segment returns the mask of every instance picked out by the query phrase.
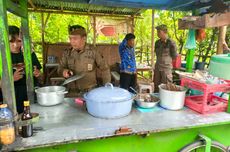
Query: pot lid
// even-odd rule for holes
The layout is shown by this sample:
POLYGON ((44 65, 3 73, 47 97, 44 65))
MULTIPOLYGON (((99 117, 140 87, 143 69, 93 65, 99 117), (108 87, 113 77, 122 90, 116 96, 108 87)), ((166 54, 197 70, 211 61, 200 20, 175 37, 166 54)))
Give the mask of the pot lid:
POLYGON ((230 54, 223 54, 219 55, 215 55, 211 57, 211 61, 217 62, 220 63, 230 64, 230 54))
POLYGON ((132 98, 132 94, 128 91, 124 89, 118 87, 114 87, 111 83, 107 83, 104 87, 100 87, 92 90, 84 95, 84 97, 87 101, 88 100, 95 102, 120 102, 124 101, 129 100, 132 98))

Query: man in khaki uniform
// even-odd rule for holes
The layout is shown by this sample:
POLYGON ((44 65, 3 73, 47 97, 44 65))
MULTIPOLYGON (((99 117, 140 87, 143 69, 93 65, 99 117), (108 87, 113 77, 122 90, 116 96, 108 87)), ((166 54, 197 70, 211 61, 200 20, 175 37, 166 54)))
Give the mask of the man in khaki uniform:
POLYGON ((97 52, 95 48, 90 46, 86 44, 86 32, 84 28, 82 26, 78 25, 74 25, 74 26, 69 27, 69 36, 71 47, 71 48, 65 50, 61 59, 59 69, 59 74, 66 78, 68 78, 73 75, 81 73, 84 73, 85 75, 84 77, 80 79, 69 84, 68 83, 68 87, 70 94, 74 95, 78 95, 87 91, 91 89, 97 85, 96 74, 96 69, 97 67, 102 70, 102 75, 103 83, 106 83, 111 81, 111 79, 109 67, 101 55, 97 52))
POLYGON ((155 50, 157 59, 155 64, 154 77, 155 92, 158 92, 159 90, 158 85, 160 85, 162 83, 167 84, 168 82, 172 82, 172 61, 177 55, 177 50, 176 43, 172 40, 168 38, 167 30, 167 26, 163 24, 156 27, 157 31, 157 34, 160 39, 155 42, 155 50))

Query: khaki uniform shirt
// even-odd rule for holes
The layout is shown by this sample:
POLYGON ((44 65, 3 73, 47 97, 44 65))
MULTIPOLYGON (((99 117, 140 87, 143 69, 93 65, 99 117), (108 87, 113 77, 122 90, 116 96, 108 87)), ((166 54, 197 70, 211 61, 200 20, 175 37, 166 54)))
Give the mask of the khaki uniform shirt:
POLYGON ((177 49, 176 44, 173 40, 169 39, 167 39, 166 42, 160 41, 162 40, 157 40, 155 44, 155 50, 157 59, 155 67, 155 69, 158 69, 160 71, 171 70, 172 68, 172 59, 174 59, 177 55, 177 51, 176 53, 177 49))
POLYGON ((103 83, 106 83, 111 81, 111 79, 109 67, 101 55, 97 52, 95 48, 90 46, 86 45, 84 50, 83 50, 79 52, 75 50, 72 48, 66 49, 63 54, 62 58, 60 62, 59 70, 58 71, 60 75, 63 75, 63 70, 66 69, 72 70, 74 74, 83 72, 85 75, 84 77, 80 79, 69 84, 68 87, 70 89, 74 89, 80 91, 86 90, 96 86, 97 85, 96 74, 96 69, 97 67, 102 70, 102 75, 103 83))

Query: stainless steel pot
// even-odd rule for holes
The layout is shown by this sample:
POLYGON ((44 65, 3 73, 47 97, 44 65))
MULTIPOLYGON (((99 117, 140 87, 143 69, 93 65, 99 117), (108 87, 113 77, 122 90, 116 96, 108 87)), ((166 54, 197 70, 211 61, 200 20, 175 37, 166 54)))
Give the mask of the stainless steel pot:
POLYGON ((104 86, 106 87, 100 87, 92 90, 84 95, 84 99, 85 99, 88 112, 93 116, 101 118, 107 118, 105 119, 114 118, 118 118, 126 116, 130 113, 132 105, 133 99, 133 97, 131 93, 124 89, 119 88, 117 87, 113 87, 113 85, 109 83, 104 86))
POLYGON ((39 88, 35 90, 37 96, 37 100, 40 105, 45 106, 52 106, 62 103, 64 100, 64 95, 69 92, 65 91, 66 88, 62 86, 48 86, 46 87, 39 88))
POLYGON ((176 86, 182 89, 180 90, 182 91, 170 91, 163 88, 165 88, 165 84, 160 84, 162 85, 159 85, 160 103, 160 105, 165 108, 171 110, 179 110, 183 108, 184 106, 185 97, 187 89, 181 86, 176 86))

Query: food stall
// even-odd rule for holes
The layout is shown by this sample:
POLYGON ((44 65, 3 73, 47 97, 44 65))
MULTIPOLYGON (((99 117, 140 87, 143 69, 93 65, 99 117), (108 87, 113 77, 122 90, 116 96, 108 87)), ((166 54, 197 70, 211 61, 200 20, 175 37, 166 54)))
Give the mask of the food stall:
MULTIPOLYGON (((115 99, 114 104, 125 101, 129 104, 119 108, 113 108, 102 111, 104 115, 106 111, 108 116, 113 114, 119 110, 128 106, 129 108, 123 115, 119 115, 119 118, 110 117, 106 119, 100 118, 94 113, 89 111, 90 105, 85 96, 86 102, 78 98, 65 98, 62 103, 54 106, 47 107, 36 104, 31 104, 31 111, 39 114, 39 121, 35 120, 27 123, 37 122, 34 125, 34 136, 27 138, 23 138, 18 136, 13 144, 3 146, 1 151, 51 151, 71 151, 76 152, 80 151, 91 152, 108 151, 113 152, 117 151, 134 152, 153 151, 166 152, 187 151, 183 147, 198 140, 198 135, 201 134, 207 136, 202 138, 210 145, 206 146, 205 142, 199 140, 195 147, 204 151, 205 148, 212 151, 226 151, 230 143, 229 137, 230 135, 230 114, 224 111, 228 109, 226 100, 224 100, 225 106, 219 112, 211 113, 201 114, 183 106, 169 111, 170 107, 159 106, 149 109, 141 108, 131 104, 134 100, 133 96, 122 90, 109 84, 105 87, 97 88, 101 94, 95 93, 90 96, 97 99, 96 104, 102 104, 115 99), (119 93, 113 93, 117 88, 119 93), (115 100, 122 94, 118 101, 115 100), (212 140, 222 144, 211 142, 212 140)), ((29 58, 30 52, 28 25, 27 1, 19 2, 17 5, 12 1, 7 2, 3 0, 0 0, 1 27, 0 33, 4 36, 0 38, 1 42, 1 55, 2 77, 4 100, 13 112, 16 123, 20 125, 17 121, 14 94, 9 46, 7 28, 6 11, 7 9, 22 17, 25 55, 27 83, 31 102, 33 99, 33 86, 31 82, 32 76, 32 71, 30 71, 31 62, 29 58)), ((129 3, 132 7, 136 7, 178 10, 189 10, 200 6, 194 1, 190 2, 184 1, 180 3, 175 3, 176 1, 172 0, 169 5, 167 0, 162 4, 156 2, 150 3, 143 1, 140 6, 140 1, 135 0, 129 3)), ((90 5, 127 6, 127 2, 123 1, 118 2, 114 1, 106 2, 102 0, 95 0, 91 1, 82 1, 90 5)), ((230 92, 230 84, 226 82, 224 90, 220 91, 230 92)), ((28 2, 36 8, 36 0, 29 0, 28 2)), ((185 77, 194 79, 194 75, 185 74, 185 77)), ((71 4, 76 2, 70 1, 63 1, 71 4)), ((184 83, 184 86, 192 84, 184 83)), ((166 86, 170 88, 176 86, 166 86)), ((209 87, 213 84, 207 84, 209 87)), ((205 80, 202 84, 206 84, 205 80)), ((176 91, 170 91, 175 93, 176 91)))

